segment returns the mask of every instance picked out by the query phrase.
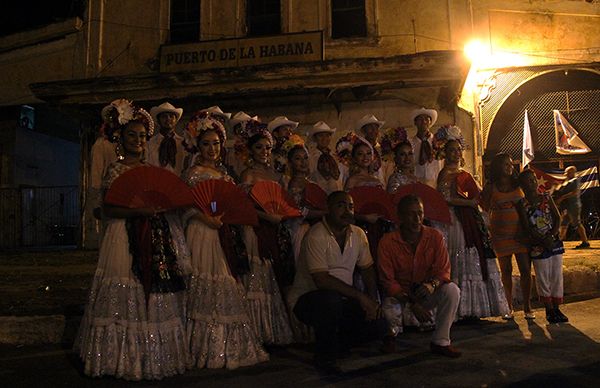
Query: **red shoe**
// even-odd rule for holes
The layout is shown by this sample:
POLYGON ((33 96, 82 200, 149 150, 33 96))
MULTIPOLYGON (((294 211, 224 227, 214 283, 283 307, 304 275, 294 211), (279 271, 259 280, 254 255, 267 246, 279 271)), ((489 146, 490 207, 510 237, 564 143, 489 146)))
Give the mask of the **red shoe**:
POLYGON ((442 346, 434 344, 435 343, 430 343, 430 348, 432 353, 435 354, 440 355, 451 358, 457 358, 461 356, 461 352, 455 348, 450 345, 446 346, 442 346))

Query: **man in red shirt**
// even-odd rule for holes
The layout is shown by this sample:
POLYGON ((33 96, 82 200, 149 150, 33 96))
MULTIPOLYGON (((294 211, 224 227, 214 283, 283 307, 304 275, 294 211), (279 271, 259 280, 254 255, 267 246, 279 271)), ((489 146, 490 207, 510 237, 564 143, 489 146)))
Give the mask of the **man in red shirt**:
POLYGON ((430 346, 432 353, 455 358, 461 355, 460 351, 451 346, 450 329, 456 314, 460 298, 460 289, 450 281, 450 265, 447 248, 441 233, 435 229, 422 225, 424 215, 423 206, 419 196, 407 195, 401 199, 398 205, 399 230, 386 234, 379 243, 377 264, 380 282, 385 293, 384 314, 390 325, 390 333, 384 342, 384 351, 395 351, 395 336, 402 324, 402 309, 408 306, 419 322, 426 322, 432 319, 433 309, 437 308, 435 315, 435 327, 430 346))

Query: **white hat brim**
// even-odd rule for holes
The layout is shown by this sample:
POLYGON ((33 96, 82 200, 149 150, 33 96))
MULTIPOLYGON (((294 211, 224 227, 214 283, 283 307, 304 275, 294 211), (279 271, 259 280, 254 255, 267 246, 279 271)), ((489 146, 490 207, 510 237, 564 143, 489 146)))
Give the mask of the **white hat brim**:
POLYGON ((177 117, 178 122, 181 118, 183 113, 183 109, 181 108, 175 108, 171 109, 158 106, 156 107, 151 108, 150 113, 154 120, 154 121, 158 123, 158 116, 163 113, 169 112, 170 113, 174 113, 177 117))
POLYGON ((429 116, 432 120, 431 126, 432 124, 432 127, 437 120, 438 116, 437 110, 433 109, 419 108, 421 109, 416 109, 411 112, 411 124, 414 124, 414 120, 419 116, 421 115, 425 115, 429 116))
POLYGON ((365 125, 372 124, 377 124, 379 127, 380 129, 385 123, 385 121, 376 120, 371 119, 367 119, 365 120, 361 119, 357 124, 355 128, 356 131, 360 131, 365 125))

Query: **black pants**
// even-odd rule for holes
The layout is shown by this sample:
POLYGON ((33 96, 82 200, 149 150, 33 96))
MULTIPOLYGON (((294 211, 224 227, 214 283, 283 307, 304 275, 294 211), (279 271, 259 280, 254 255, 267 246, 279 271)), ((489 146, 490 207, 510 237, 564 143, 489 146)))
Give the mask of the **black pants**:
POLYGON ((374 321, 365 321, 365 314, 357 300, 343 296, 338 292, 327 290, 317 290, 306 293, 299 298, 294 308, 294 312, 300 321, 314 328, 316 340, 316 356, 334 360, 338 352, 348 348, 353 345, 382 337, 385 331, 385 321, 382 319, 374 321))

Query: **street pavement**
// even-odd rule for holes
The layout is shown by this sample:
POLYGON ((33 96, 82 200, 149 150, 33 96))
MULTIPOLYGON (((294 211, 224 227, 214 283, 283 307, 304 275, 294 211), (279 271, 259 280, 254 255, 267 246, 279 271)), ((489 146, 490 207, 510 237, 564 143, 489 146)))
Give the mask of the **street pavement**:
POLYGON ((449 359, 433 355, 428 351, 429 333, 410 332, 399 336, 400 353, 385 356, 378 351, 380 344, 374 342, 355 349, 350 357, 339 362, 343 373, 335 376, 321 376, 311 366, 310 347, 298 345, 272 350, 270 361, 256 366, 233 370, 190 370, 186 374, 158 381, 128 382, 108 377, 92 379, 83 375, 76 355, 59 345, 29 346, 0 345, 0 379, 2 387, 179 387, 317 387, 328 386, 351 387, 495 387, 507 386, 524 387, 600 387, 600 326, 598 322, 600 307, 600 298, 596 298, 565 304, 563 310, 570 319, 568 324, 548 324, 541 309, 536 310, 537 319, 527 322, 518 311, 514 321, 505 322, 501 320, 493 319, 455 325, 452 330, 453 343, 464 353, 460 359, 449 359))

